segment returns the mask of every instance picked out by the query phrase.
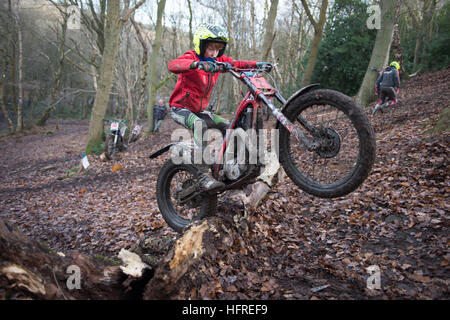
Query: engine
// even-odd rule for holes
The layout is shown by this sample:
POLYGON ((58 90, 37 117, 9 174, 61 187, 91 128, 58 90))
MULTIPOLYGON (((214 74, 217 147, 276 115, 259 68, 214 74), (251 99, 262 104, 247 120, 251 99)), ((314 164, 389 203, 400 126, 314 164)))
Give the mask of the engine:
MULTIPOLYGON (((242 144, 239 149, 238 135, 232 139, 234 139, 234 150, 227 150, 227 152, 233 152, 233 156, 231 158, 230 156, 226 157, 224 165, 223 170, 224 175, 230 180, 234 181, 239 179, 248 173, 255 166, 249 163, 249 155, 248 150, 242 150, 242 144)), ((240 128, 246 132, 251 126, 253 115, 253 109, 251 105, 245 110, 244 110, 237 122, 236 129, 240 128)))

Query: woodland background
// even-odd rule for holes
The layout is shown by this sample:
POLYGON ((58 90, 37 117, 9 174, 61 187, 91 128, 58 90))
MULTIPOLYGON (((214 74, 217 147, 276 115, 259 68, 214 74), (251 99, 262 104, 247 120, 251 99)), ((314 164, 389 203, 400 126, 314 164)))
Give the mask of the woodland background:
MULTIPOLYGON (((42 126, 51 118, 76 119, 90 119, 86 148, 87 153, 101 150, 103 118, 119 118, 147 120, 148 130, 153 128, 152 109, 158 97, 167 102, 177 78, 167 70, 167 63, 192 48, 192 34, 200 23, 211 23, 221 25, 229 31, 230 41, 226 54, 237 59, 267 60, 277 64, 272 79, 284 97, 288 97, 302 86, 314 82, 319 82, 323 87, 335 89, 356 97, 363 106, 376 99, 373 86, 379 70, 393 59, 400 60, 402 79, 407 79, 409 75, 447 67, 449 63, 450 14, 448 1, 428 0, 371 1, 353 0, 280 0, 266 1, 244 0, 210 1, 182 0, 137 1, 100 0, 5 0, 0 3, 0 105, 9 133, 19 132, 36 124, 42 126), (368 22, 374 14, 372 5, 379 5, 381 16, 380 29, 368 29, 368 22)), ((215 88, 211 100, 219 114, 233 112, 240 97, 240 85, 230 77, 222 76, 215 88)))
MULTIPOLYGON (((0 300, 7 299, 342 299, 449 299, 448 213, 450 209, 449 148, 449 83, 450 21, 448 1, 422 0, 389 1, 320 0, 132 1, 106 0, 1 0, 0 5, 0 184, 0 300), (170 119, 164 120, 159 133, 146 135, 113 161, 105 162, 98 156, 103 150, 104 118, 123 118, 143 124, 149 132, 153 126, 152 107, 160 96, 167 101, 177 79, 167 71, 168 62, 191 48, 192 31, 203 22, 221 24, 231 33, 227 54, 235 58, 263 60, 277 63, 272 80, 286 98, 307 83, 320 82, 322 87, 336 89, 356 98, 365 109, 376 134, 377 157, 370 176, 354 193, 335 199, 318 199, 299 190, 289 179, 273 187, 259 207, 249 212, 233 192, 220 197, 217 215, 195 225, 190 231, 203 229, 202 255, 187 249, 186 260, 177 266, 176 277, 166 277, 180 239, 187 238, 169 229, 159 212, 155 195, 155 182, 165 157, 150 160, 147 155, 169 143, 172 131, 180 126, 170 119), (395 58, 402 65, 399 103, 374 117, 370 114, 375 101, 374 84, 378 71, 395 58), (148 266, 139 279, 122 274, 117 256, 123 247, 138 254, 148 266), (67 289, 67 266, 78 265, 83 276, 82 290, 67 289), (371 290, 367 286, 367 267, 377 265, 381 273, 381 289, 371 290), (373 13, 367 8, 380 4, 382 21, 379 29, 367 29, 367 21, 373 13), (68 6, 80 7, 80 28, 74 28, 68 6), (90 169, 79 172, 81 153, 89 152, 90 169), (217 226, 214 232, 204 230, 203 225, 217 226)), ((219 113, 229 116, 241 96, 239 83, 222 74, 212 96, 219 113)), ((276 125, 273 117, 263 124, 268 129, 276 125)))

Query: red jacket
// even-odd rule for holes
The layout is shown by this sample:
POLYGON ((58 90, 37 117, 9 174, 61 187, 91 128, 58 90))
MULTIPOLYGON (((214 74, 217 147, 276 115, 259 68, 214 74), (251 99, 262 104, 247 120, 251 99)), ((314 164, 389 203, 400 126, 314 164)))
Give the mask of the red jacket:
MULTIPOLYGON (((200 112, 207 108, 211 92, 218 78, 219 73, 211 74, 199 69, 190 69, 190 66, 193 61, 200 61, 194 50, 192 50, 185 53, 180 57, 169 62, 168 69, 173 73, 178 74, 178 79, 174 90, 169 100, 170 107, 186 108, 195 113, 200 112)), ((257 61, 238 61, 224 55, 215 59, 219 62, 229 62, 233 67, 242 68, 247 68, 256 67, 257 61)))

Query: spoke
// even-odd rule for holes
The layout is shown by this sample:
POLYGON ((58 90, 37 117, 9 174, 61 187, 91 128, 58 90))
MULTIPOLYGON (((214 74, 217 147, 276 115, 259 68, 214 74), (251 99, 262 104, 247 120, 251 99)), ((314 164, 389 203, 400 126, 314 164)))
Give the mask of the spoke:
POLYGON ((296 118, 296 122, 299 129, 306 131, 315 136, 317 141, 321 143, 321 148, 314 152, 306 151, 303 145, 291 138, 290 143, 293 157, 304 176, 320 184, 331 184, 345 177, 354 168, 357 158, 359 147, 359 140, 355 130, 349 118, 341 110, 329 105, 315 105, 307 108, 299 115, 296 118))

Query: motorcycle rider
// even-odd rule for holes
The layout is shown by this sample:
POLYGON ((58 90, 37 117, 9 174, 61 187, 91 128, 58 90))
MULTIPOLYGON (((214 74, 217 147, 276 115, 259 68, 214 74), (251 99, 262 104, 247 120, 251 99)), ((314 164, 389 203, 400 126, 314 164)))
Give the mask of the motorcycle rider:
MULTIPOLYGON (((238 68, 266 67, 269 71, 272 67, 270 63, 253 61, 240 61, 224 55, 229 38, 225 30, 219 26, 204 24, 197 29, 193 36, 194 49, 186 52, 181 56, 169 62, 168 69, 173 73, 178 74, 178 79, 175 88, 170 97, 169 102, 171 117, 178 123, 193 131, 195 144, 202 149, 206 146, 202 136, 208 128, 215 128, 224 132, 229 124, 228 120, 206 110, 208 108, 210 95, 219 75, 219 68, 213 62, 226 62, 238 68)), ((222 182, 215 180, 208 172, 208 165, 202 164, 197 166, 199 170, 199 178, 201 186, 206 192, 216 190, 224 186, 222 182)))
POLYGON ((373 115, 385 105, 389 103, 389 101, 392 101, 390 104, 395 104, 397 99, 397 93, 399 92, 400 82, 399 72, 400 66, 397 61, 392 61, 390 65, 382 71, 377 79, 376 84, 376 94, 379 95, 379 100, 374 109, 373 115), (388 101, 385 102, 387 97, 388 101))

